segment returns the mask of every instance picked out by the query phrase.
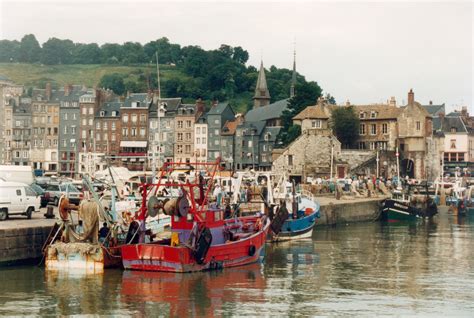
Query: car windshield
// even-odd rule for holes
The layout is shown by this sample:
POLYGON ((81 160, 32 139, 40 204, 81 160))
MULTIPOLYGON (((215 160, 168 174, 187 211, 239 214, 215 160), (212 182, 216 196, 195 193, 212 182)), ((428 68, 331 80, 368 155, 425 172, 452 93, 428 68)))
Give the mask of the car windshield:
POLYGON ((48 191, 59 191, 59 185, 53 184, 49 184, 46 189, 48 191))
POLYGON ((35 184, 31 184, 30 186, 32 190, 36 192, 39 196, 40 195, 44 193, 44 191, 39 185, 35 184))
POLYGON ((74 192, 79 192, 79 190, 72 184, 64 184, 66 185, 62 185, 62 187, 61 191, 74 192))

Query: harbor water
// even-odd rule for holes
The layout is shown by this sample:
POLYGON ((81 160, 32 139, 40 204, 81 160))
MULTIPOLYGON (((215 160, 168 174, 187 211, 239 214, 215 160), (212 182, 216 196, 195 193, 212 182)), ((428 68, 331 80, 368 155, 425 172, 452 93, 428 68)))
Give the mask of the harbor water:
POLYGON ((457 217, 443 213, 431 222, 422 222, 415 224, 396 224, 364 223, 315 228, 312 239, 266 246, 266 258, 264 263, 219 271, 188 274, 149 273, 108 269, 103 275, 83 275, 73 272, 46 272, 43 267, 27 266, 0 269, 0 315, 12 316, 17 315, 49 316, 70 315, 155 316, 286 316, 301 315, 306 316, 393 315, 472 316, 474 312, 474 217, 457 217))

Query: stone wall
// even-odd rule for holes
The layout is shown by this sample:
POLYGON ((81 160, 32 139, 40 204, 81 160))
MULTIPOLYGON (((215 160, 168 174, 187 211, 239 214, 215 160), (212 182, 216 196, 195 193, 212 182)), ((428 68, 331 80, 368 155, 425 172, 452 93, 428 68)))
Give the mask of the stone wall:
POLYGON ((382 199, 378 200, 375 200, 359 202, 342 201, 321 206, 321 218, 317 220, 317 225, 332 225, 368 221, 374 221, 378 215, 382 199))
POLYGON ((29 260, 38 259, 42 257, 41 249, 49 234, 52 226, 47 226, 35 227, 31 227, 4 229, 0 229, 0 265, 9 265, 9 264, 25 262, 29 260))

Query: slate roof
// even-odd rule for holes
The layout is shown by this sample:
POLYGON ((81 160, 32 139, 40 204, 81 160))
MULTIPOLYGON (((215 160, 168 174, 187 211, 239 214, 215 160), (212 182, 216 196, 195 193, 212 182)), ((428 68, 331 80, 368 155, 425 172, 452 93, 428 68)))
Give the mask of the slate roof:
POLYGON ((107 102, 102 105, 97 111, 95 115, 95 117, 102 117, 100 118, 108 117, 116 118, 116 117, 120 117, 120 109, 123 105, 123 102, 118 101, 115 101, 111 102, 107 102), (116 111, 118 116, 114 117, 112 117, 112 111, 116 111), (104 116, 100 116, 100 111, 105 111, 104 116))
MULTIPOLYGON (((159 100, 159 101, 166 104, 166 113, 174 113, 178 107, 181 103, 181 98, 163 98, 159 100)), ((157 107, 158 107, 157 103, 153 103, 150 107, 150 117, 155 118, 157 118, 157 107)))
POLYGON ((249 111, 245 115, 245 120, 249 122, 265 121, 271 119, 280 118, 282 115, 284 110, 288 109, 288 103, 289 99, 284 99, 275 102, 271 104, 264 106, 255 108, 249 111))
POLYGON ((266 80, 265 71, 264 67, 263 66, 263 61, 261 61, 261 63, 258 75, 254 98, 265 98, 270 99, 270 96, 266 80))
POLYGON ((152 98, 149 98, 148 93, 133 93, 126 97, 122 107, 127 108, 131 108, 133 102, 140 102, 140 106, 138 107, 149 107, 152 103, 152 98))
POLYGON ((436 131, 441 131, 445 133, 451 133, 451 128, 456 128, 456 132, 468 132, 466 125, 463 122, 462 118, 458 116, 445 116, 444 118, 441 117, 437 117, 433 118, 433 130, 436 131))
POLYGON ((219 115, 223 113, 226 108, 229 104, 226 102, 222 102, 224 103, 219 103, 215 106, 211 107, 211 108, 208 112, 209 115, 219 115))
POLYGON ((281 127, 267 127, 263 130, 263 134, 260 137, 260 141, 263 141, 275 143, 278 135, 281 129, 281 127), (269 137, 268 140, 265 140, 265 136, 268 132, 269 133, 269 137))
POLYGON ((356 113, 358 116, 362 112, 366 112, 365 118, 359 118, 362 120, 387 119, 395 119, 399 116, 403 109, 398 107, 385 104, 374 104, 372 105, 353 105, 356 113), (376 111, 376 118, 371 118, 371 113, 376 111))
POLYGON ((445 113, 445 105, 444 103, 440 105, 431 105, 433 104, 427 105, 422 105, 428 112, 431 116, 437 116, 441 113, 445 113))
POLYGON ((241 130, 245 130, 256 129, 256 135, 261 135, 262 131, 263 131, 266 125, 267 124, 263 121, 251 122, 247 122, 247 121, 242 124, 238 125, 237 129, 241 130))

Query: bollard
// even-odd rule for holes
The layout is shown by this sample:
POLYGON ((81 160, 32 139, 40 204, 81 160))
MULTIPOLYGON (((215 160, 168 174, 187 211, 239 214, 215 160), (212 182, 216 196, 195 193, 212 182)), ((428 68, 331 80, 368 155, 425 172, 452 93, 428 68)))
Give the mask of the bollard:
POLYGON ((51 219, 55 217, 54 212, 54 208, 53 206, 48 204, 47 207, 47 212, 43 215, 46 217, 44 218, 51 219))

